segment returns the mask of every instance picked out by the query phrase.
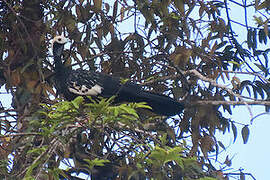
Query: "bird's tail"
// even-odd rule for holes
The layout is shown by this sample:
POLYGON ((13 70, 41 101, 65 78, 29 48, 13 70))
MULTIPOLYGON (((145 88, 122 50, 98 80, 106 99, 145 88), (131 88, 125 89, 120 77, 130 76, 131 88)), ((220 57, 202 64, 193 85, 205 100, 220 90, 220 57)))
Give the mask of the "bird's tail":
POLYGON ((184 107, 184 103, 180 102, 177 101, 170 97, 163 95, 145 91, 141 89, 136 85, 129 84, 128 86, 123 86, 120 91, 118 95, 117 101, 122 102, 122 101, 135 102, 145 102, 151 107, 153 112, 160 115, 168 116, 172 116, 178 114, 179 114, 183 111, 184 107))
POLYGON ((172 98, 164 95, 143 91, 144 92, 140 93, 140 97, 142 102, 145 102, 152 108, 153 112, 157 113, 158 114, 168 116, 172 116, 178 114, 179 114, 183 111, 184 107, 184 104, 180 102, 179 102, 172 98))

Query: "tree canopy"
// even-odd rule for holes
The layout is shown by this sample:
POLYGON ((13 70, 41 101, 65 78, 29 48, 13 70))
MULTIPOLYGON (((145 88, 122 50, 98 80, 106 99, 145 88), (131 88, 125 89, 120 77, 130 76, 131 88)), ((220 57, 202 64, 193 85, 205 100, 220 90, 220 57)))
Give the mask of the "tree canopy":
POLYGON ((0 84, 1 88, 0 111, 0 179, 81 179, 88 176, 95 180, 110 179, 199 179, 203 180, 224 179, 237 176, 243 179, 251 174, 245 172, 233 173, 223 170, 231 165, 230 155, 224 162, 217 165, 219 154, 226 146, 216 138, 216 132, 220 131, 226 134, 232 133, 234 138, 242 138, 244 143, 248 142, 249 128, 256 116, 251 119, 248 125, 237 119, 227 118, 232 115, 234 106, 244 105, 253 117, 251 106, 260 105, 266 109, 259 115, 263 115, 269 112, 270 102, 269 48, 265 46, 270 41, 269 22, 270 0, 242 1, 225 0, 221 1, 149 0, 115 0, 111 1, 101 0, 72 0, 68 1, 30 0, 2 0, 0 4, 0 84), (121 77, 123 81, 135 82, 152 92, 165 94, 185 103, 184 113, 171 117, 165 117, 152 114, 146 103, 131 103, 111 104, 113 98, 94 101, 89 97, 91 103, 85 102, 81 96, 71 101, 66 101, 55 91, 53 77, 53 63, 50 42, 55 35, 64 35, 70 40, 64 51, 65 64, 70 67, 88 69, 121 77), (10 106, 3 105, 5 92, 13 97, 10 106), (232 7, 239 8, 240 21, 231 12, 232 7))

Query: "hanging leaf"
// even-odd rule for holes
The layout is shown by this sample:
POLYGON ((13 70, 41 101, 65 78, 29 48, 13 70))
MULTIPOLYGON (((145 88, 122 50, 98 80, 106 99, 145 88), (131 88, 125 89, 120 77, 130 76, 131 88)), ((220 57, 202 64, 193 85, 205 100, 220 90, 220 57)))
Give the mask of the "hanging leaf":
POLYGON ((248 29, 247 38, 247 44, 249 49, 251 49, 253 43, 252 42, 252 29, 248 29))
POLYGON ((226 150, 226 148, 221 141, 217 141, 218 145, 224 150, 226 150))
POLYGON ((205 7, 204 6, 200 6, 199 11, 199 16, 202 17, 202 16, 205 11, 205 7))
POLYGON ((255 29, 253 29, 252 34, 252 39, 253 37, 252 42, 252 48, 255 50, 257 47, 257 30, 255 29))
POLYGON ((239 89, 241 82, 239 78, 235 76, 234 76, 231 81, 232 85, 233 85, 233 89, 239 89))
POLYGON ((183 16, 185 11, 184 4, 184 0, 173 0, 174 3, 176 7, 182 14, 183 16))
POLYGON ((126 8, 122 6, 120 10, 120 21, 122 22, 124 18, 124 14, 126 10, 126 8))
POLYGON ((93 0, 94 4, 94 7, 98 10, 100 11, 102 7, 102 0, 93 0))
POLYGON ((235 142, 235 141, 237 137, 237 129, 234 123, 232 121, 231 125, 234 137, 234 138, 233 142, 235 142))
POLYGON ((267 34, 265 35, 269 37, 269 28, 268 23, 265 23, 264 26, 264 33, 267 34))
POLYGON ((262 3, 257 6, 257 10, 266 9, 264 8, 269 8, 270 5, 270 1, 268 0, 263 1, 262 3))
POLYGON ((254 20, 258 26, 260 26, 264 24, 264 22, 262 18, 262 17, 253 16, 254 20))
POLYGON ((259 41, 260 43, 264 42, 265 45, 267 42, 267 37, 265 33, 264 29, 260 29, 259 32, 258 37, 259 35, 259 41))
POLYGON ((245 125, 242 129, 242 131, 241 132, 244 144, 246 144, 248 140, 250 132, 249 127, 248 129, 248 125, 245 125))
POLYGON ((252 86, 252 82, 248 80, 244 80, 246 81, 242 81, 240 86, 240 90, 243 91, 245 87, 248 92, 249 94, 249 96, 251 96, 251 92, 249 87, 247 86, 252 86))
POLYGON ((116 19, 118 10, 118 1, 115 1, 113 7, 113 16, 112 16, 114 20, 116 19))
POLYGON ((257 99, 258 94, 257 89, 258 88, 254 85, 252 85, 254 98, 257 99))
POLYGON ((11 81, 11 85, 14 86, 18 86, 20 84, 21 80, 21 76, 19 70, 16 70, 12 72, 11 75, 11 79, 10 77, 11 81))
POLYGON ((78 21, 81 21, 82 17, 81 19, 82 16, 80 8, 80 6, 76 5, 75 8, 77 16, 78 21))
MULTIPOLYGON (((108 13, 110 9, 110 5, 108 3, 104 3, 105 9, 107 13, 108 13)), ((117 1, 116 0, 116 2, 117 2, 117 1)))
POLYGON ((232 163, 231 158, 230 160, 228 155, 227 155, 225 160, 224 163, 225 164, 229 167, 233 164, 232 163))

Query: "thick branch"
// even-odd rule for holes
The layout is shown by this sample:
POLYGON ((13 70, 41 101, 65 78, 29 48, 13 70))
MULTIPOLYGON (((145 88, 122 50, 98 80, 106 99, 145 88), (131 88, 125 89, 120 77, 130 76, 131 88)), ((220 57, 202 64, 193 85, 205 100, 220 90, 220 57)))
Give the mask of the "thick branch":
POLYGON ((234 93, 232 89, 226 87, 228 86, 224 85, 223 85, 216 83, 216 81, 212 79, 206 77, 199 73, 197 70, 193 69, 194 70, 187 71, 193 74, 200 79, 204 81, 208 82, 214 86, 217 87, 221 88, 225 90, 232 95, 235 95, 233 96, 240 98, 238 99, 242 99, 241 95, 236 93, 234 93))
POLYGON ((243 101, 245 102, 241 101, 198 101, 193 104, 195 105, 264 105, 262 106, 270 105, 270 101, 243 101))
POLYGON ((15 134, 10 134, 4 135, 0 135, 0 138, 10 137, 21 136, 30 136, 35 135, 33 136, 37 135, 41 135, 38 133, 17 133, 15 134))

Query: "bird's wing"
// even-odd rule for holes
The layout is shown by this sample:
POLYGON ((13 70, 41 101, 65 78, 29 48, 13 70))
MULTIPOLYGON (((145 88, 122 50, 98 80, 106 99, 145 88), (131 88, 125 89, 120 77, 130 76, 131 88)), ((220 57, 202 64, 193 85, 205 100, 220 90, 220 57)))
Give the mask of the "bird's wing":
POLYGON ((72 93, 76 94, 77 95, 83 95, 96 96, 101 94, 103 90, 102 84, 100 84, 100 79, 99 74, 91 71, 81 70, 74 70, 69 76, 67 82, 68 86, 68 90, 72 93))

